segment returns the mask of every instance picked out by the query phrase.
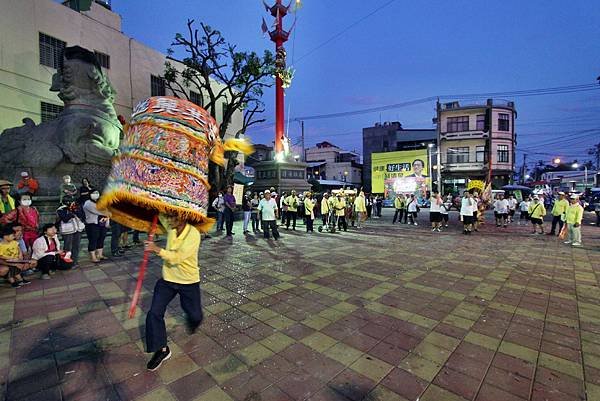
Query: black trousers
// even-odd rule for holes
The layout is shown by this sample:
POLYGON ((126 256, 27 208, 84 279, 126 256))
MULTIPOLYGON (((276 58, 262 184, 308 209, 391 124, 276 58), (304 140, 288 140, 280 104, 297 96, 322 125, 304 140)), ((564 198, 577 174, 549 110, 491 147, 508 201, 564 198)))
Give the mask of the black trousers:
POLYGON ((189 284, 179 284, 159 279, 155 286, 151 307, 146 318, 146 346, 147 352, 155 352, 167 345, 167 336, 164 316, 167 306, 178 293, 180 297, 180 304, 186 315, 188 327, 192 332, 200 325, 203 319, 201 300, 200 287, 199 283, 189 284))
POLYGON ((313 232, 313 224, 314 220, 310 218, 310 216, 309 215, 306 219, 306 231, 309 232, 313 232))
POLYGON ((286 210, 282 210, 281 213, 281 225, 285 225, 288 220, 288 211, 286 210))
POLYGON ((104 225, 94 224, 86 224, 85 229, 86 227, 86 232, 88 239, 88 251, 92 252, 99 249, 103 249, 107 230, 104 225))
POLYGON ((346 216, 338 216, 338 230, 344 229, 344 231, 347 231, 347 223, 345 217, 346 216))
POLYGON ((560 215, 558 216, 553 216, 552 224, 551 229, 551 234, 555 234, 556 232, 555 230, 558 223, 559 227, 558 234, 562 230, 564 223, 560 215))
POLYGON ((408 217, 409 214, 407 209, 403 209, 404 216, 404 220, 403 223, 407 225, 408 217))
POLYGON ((111 251, 113 254, 119 251, 119 240, 124 228, 123 226, 116 222, 111 220, 110 224, 111 232, 111 251))
POLYGON ((258 213, 254 212, 252 212, 251 215, 251 220, 253 232, 255 232, 259 230, 259 224, 258 217, 258 213))
POLYGON ((292 226, 294 230, 296 228, 296 224, 297 216, 298 215, 297 211, 288 211, 290 210, 287 211, 286 228, 289 228, 291 221, 292 219, 293 221, 293 223, 292 226))
POLYGON ((396 221, 401 222, 403 218, 404 210, 402 209, 396 209, 395 212, 393 220, 393 225, 396 221))
POLYGON ((371 216, 372 206, 366 206, 367 212, 367 217, 370 218, 371 216))
POLYGON ((225 224, 226 228, 226 235, 232 235, 233 224, 234 220, 234 214, 232 210, 230 208, 226 207, 224 211, 225 224))
POLYGON ((269 239, 270 237, 269 231, 272 231, 273 237, 277 240, 280 236, 278 231, 277 224, 276 220, 264 220, 262 221, 264 238, 269 239))
POLYGON ((41 272, 43 274, 49 274, 50 270, 54 271, 58 269, 59 268, 57 256, 55 255, 46 255, 38 260, 37 263, 37 267, 41 272))

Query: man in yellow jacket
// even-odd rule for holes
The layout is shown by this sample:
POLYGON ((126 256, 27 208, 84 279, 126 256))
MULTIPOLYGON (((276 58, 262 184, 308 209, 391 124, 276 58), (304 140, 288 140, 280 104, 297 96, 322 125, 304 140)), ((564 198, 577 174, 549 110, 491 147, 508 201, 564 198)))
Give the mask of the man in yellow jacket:
POLYGON ((12 183, 6 180, 0 180, 0 215, 6 214, 15 209, 15 200, 10 194, 12 183))
POLYGON ((534 196, 533 201, 530 205, 528 210, 529 214, 533 227, 533 234, 536 234, 537 232, 536 228, 539 227, 540 231, 540 234, 544 234, 543 219, 547 212, 544 206, 543 202, 541 202, 538 196, 534 196))
POLYGON ((327 225, 329 213, 331 209, 330 206, 329 199, 330 197, 328 192, 324 193, 323 197, 321 201, 321 210, 320 208, 323 225, 323 227, 327 225))
POLYGON ((188 329, 192 334, 201 323, 203 318, 200 290, 200 272, 198 262, 198 255, 200 243, 200 232, 180 216, 172 215, 165 216, 161 214, 161 223, 167 230, 167 239, 166 248, 161 248, 151 241, 145 241, 145 249, 156 254, 163 260, 162 277, 155 285, 151 307, 146 318, 146 351, 155 353, 147 365, 148 370, 153 371, 159 368, 163 362, 171 357, 171 352, 167 344, 167 336, 164 316, 167 306, 175 296, 179 293, 181 306, 186 315, 188 329))
POLYGON ((337 218, 338 224, 338 230, 344 229, 344 231, 347 231, 347 223, 345 218, 346 208, 346 202, 343 196, 341 189, 337 194, 334 204, 335 213, 337 218))
POLYGON ((355 211, 357 214, 357 227, 358 229, 362 228, 361 223, 365 221, 366 217, 366 200, 365 195, 363 191, 360 191, 359 195, 356 198, 354 203, 354 207, 355 211))
POLYGON ((394 213, 393 224, 395 224, 397 220, 400 223, 402 220, 404 212, 406 199, 403 194, 397 194, 394 200, 395 214, 394 213))
POLYGON ((581 246, 581 229, 580 227, 582 222, 584 209, 579 202, 579 198, 575 195, 571 195, 571 202, 566 210, 565 217, 566 222, 567 226, 568 237, 564 244, 572 244, 572 246, 581 246))
POLYGON ((564 193, 560 191, 559 195, 559 199, 555 201, 553 207, 551 211, 553 218, 552 222, 551 231, 546 235, 554 235, 559 234, 563 227, 564 223, 564 219, 566 211, 569 206, 569 202, 567 201, 564 193), (557 223, 559 227, 558 233, 555 231, 557 223))
POLYGON ((296 194, 296 190, 292 190, 290 195, 285 199, 285 201, 288 207, 287 211, 286 230, 289 230, 290 220, 293 219, 293 223, 292 228, 294 231, 296 228, 296 222, 299 203, 300 202, 296 194))

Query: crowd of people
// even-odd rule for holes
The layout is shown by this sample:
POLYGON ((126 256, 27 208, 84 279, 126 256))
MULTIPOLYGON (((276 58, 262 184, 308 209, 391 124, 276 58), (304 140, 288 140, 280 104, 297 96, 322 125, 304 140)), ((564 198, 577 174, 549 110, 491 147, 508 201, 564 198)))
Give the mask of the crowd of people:
POLYGON ((108 212, 97 210, 96 203, 100 196, 100 192, 90 184, 89 180, 84 178, 79 188, 72 182, 69 175, 64 176, 58 192, 59 204, 52 222, 41 224, 40 213, 33 203, 33 199, 39 187, 39 183, 26 172, 21 172, 21 178, 16 186, 6 180, 0 180, 0 230, 2 237, 0 245, 0 275, 15 288, 30 283, 25 277, 38 273, 43 280, 51 279, 51 275, 57 270, 65 270, 79 267, 80 249, 83 232, 87 235, 89 259, 94 263, 99 263, 108 258, 104 254, 104 244, 109 228, 111 232, 111 253, 113 257, 121 257, 125 250, 135 245, 140 245, 139 232, 133 231, 133 243, 128 242, 129 229, 111 220, 108 212))

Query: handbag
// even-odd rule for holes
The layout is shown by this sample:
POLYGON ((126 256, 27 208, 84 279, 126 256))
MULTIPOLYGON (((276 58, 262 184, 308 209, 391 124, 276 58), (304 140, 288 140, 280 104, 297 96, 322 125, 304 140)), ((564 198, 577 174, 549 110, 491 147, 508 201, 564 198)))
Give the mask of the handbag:
POLYGON ((558 238, 562 240, 566 239, 568 230, 567 225, 568 224, 564 224, 558 236, 558 238))

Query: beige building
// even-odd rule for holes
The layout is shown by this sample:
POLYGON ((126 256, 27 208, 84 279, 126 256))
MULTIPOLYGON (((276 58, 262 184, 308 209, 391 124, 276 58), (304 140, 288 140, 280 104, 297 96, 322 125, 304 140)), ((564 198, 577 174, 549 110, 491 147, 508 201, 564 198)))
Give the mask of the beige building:
POLYGON ((307 170, 309 179, 314 177, 318 180, 337 181, 354 185, 359 188, 362 182, 362 164, 360 164, 360 155, 354 152, 344 150, 330 143, 325 141, 305 150, 306 163, 308 164, 307 170))
MULTIPOLYGON (((171 95, 160 77, 164 71, 165 55, 123 34, 121 16, 110 10, 109 2, 98 0, 92 2, 90 10, 80 12, 68 7, 72 2, 59 2, 51 0, 1 0, 0 25, 0 132, 7 128, 22 125, 22 119, 27 117, 38 123, 55 117, 62 109, 62 102, 54 93, 49 91, 53 75, 62 64, 62 48, 77 45, 96 52, 99 61, 117 93, 115 103, 116 112, 128 120, 134 106, 141 100, 153 95, 171 95)), ((242 124, 242 112, 235 114, 226 134, 235 134, 242 124)), ((201 98, 191 93, 191 99, 198 104, 203 103, 201 98)), ((217 121, 222 117, 222 110, 217 113, 217 121)), ((173 64, 181 64, 172 60, 173 64)))
POLYGON ((453 192, 465 188, 470 179, 486 180, 491 179, 493 187, 498 188, 509 183, 514 173, 516 136, 515 131, 515 121, 517 114, 513 102, 495 101, 489 98, 485 104, 461 105, 457 102, 437 104, 437 115, 440 151, 440 158, 443 192, 453 192))

